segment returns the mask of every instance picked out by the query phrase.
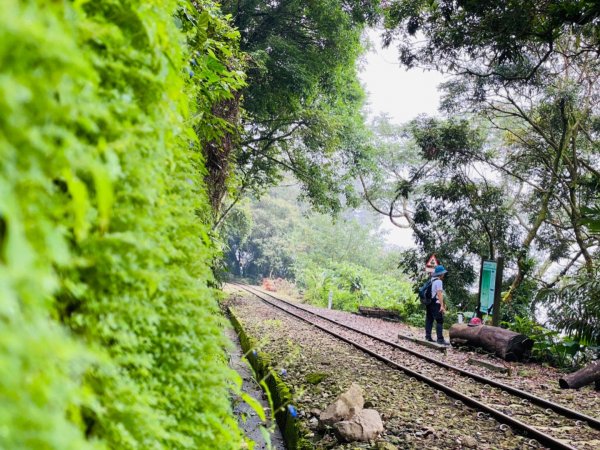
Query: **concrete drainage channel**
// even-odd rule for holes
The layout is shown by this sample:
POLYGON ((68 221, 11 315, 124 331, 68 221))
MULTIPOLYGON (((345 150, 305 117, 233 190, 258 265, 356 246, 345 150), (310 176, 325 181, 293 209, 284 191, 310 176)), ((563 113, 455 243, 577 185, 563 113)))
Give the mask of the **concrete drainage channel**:
MULTIPOLYGON (((239 426, 247 437, 256 443, 254 449, 259 450, 282 450, 286 449, 283 438, 278 426, 269 432, 270 438, 270 448, 262 433, 261 428, 267 425, 262 421, 254 409, 250 406, 242 398, 238 397, 234 399, 234 413, 238 418, 239 426)), ((226 329, 226 336, 234 343, 234 348, 229 352, 230 360, 229 365, 233 369, 242 377, 242 391, 258 401, 268 414, 269 406, 259 385, 254 377, 254 373, 248 362, 243 357, 244 352, 234 329, 226 329)))
MULTIPOLYGON (((278 426, 271 434, 271 448, 275 450, 312 450, 314 446, 303 438, 307 430, 301 429, 301 423, 296 419, 295 410, 290 405, 292 398, 290 390, 283 380, 272 369, 269 357, 267 354, 254 350, 258 345, 247 335, 232 309, 228 308, 229 317, 237 336, 232 336, 231 340, 239 344, 237 356, 232 356, 232 367, 244 377, 244 391, 256 399, 261 399, 262 408, 269 408, 268 402, 264 398, 263 393, 260 389, 258 380, 263 380, 270 394, 275 413, 276 422, 278 426), (254 374, 242 359, 243 353, 247 355, 247 360, 253 368, 254 374), (246 374, 237 369, 246 370, 246 374), (234 362, 237 357, 239 363, 234 362)), ((236 407, 236 413, 245 414, 252 418, 251 423, 240 421, 240 425, 248 437, 257 443, 256 449, 267 449, 268 447, 260 431, 261 421, 253 412, 252 408, 246 404, 238 403, 236 407)))

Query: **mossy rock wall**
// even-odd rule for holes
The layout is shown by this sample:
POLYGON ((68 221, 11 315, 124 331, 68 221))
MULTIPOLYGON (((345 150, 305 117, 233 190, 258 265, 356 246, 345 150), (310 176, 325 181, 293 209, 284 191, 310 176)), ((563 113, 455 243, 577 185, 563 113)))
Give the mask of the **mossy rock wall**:
POLYGON ((0 399, 0 449, 21 450, 239 450, 244 443, 229 399, 239 380, 227 365, 222 324, 211 267, 219 252, 211 233, 213 211, 205 194, 203 146, 234 128, 213 114, 214 107, 231 98, 242 82, 236 64, 238 35, 212 0, 1 0, 0 5, 0 399))

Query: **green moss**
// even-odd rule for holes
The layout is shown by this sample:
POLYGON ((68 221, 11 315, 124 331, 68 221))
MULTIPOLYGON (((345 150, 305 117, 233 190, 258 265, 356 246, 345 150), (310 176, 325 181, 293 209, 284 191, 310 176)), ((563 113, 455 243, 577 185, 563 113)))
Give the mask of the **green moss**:
POLYGON ((305 379, 307 383, 315 385, 319 384, 319 383, 330 376, 326 373, 316 372, 315 373, 311 373, 306 375, 305 379))
POLYGON ((0 381, 1 449, 86 450, 90 449, 205 450, 238 450, 243 442, 229 400, 230 387, 237 381, 227 366, 220 316, 214 294, 211 266, 217 256, 209 221, 212 213, 205 194, 203 145, 232 127, 213 115, 213 106, 229 98, 240 82, 234 68, 237 36, 212 0, 84 0, 78 1, 2 0, 0 18, 0 381))

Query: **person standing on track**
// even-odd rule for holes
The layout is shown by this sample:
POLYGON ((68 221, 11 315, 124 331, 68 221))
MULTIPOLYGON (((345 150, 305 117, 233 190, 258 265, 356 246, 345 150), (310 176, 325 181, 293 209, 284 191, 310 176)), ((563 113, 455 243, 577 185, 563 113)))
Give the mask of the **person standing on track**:
POLYGON ((448 345, 443 336, 443 324, 446 308, 444 300, 443 281, 444 278, 447 273, 443 265, 437 265, 432 275, 431 293, 433 300, 430 304, 426 306, 426 315, 425 326, 426 340, 433 342, 432 335, 433 322, 436 322, 437 343, 444 345, 448 345))

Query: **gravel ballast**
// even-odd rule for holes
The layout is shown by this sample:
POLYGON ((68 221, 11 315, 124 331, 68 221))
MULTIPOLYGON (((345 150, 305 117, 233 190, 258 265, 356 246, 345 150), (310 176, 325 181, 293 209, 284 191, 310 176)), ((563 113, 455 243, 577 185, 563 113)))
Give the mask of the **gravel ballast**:
MULTIPOLYGON (((510 428, 480 413, 378 361, 349 345, 339 341, 307 324, 302 323, 264 304, 253 295, 230 288, 231 295, 227 302, 241 321, 247 333, 259 342, 260 350, 269 354, 277 363, 274 369, 285 374, 286 383, 292 388, 296 408, 307 430, 307 436, 317 448, 353 449, 358 448, 488 448, 509 449, 534 448, 536 443, 525 437, 514 434, 510 428), (385 430, 379 443, 338 443, 330 430, 321 431, 317 429, 318 416, 337 396, 348 388, 353 381, 364 387, 366 406, 379 411, 383 418, 385 430)), ((349 321, 352 326, 368 329, 393 341, 399 332, 412 333, 412 329, 401 324, 366 318, 337 311, 327 311, 339 321, 349 321)), ((450 363, 467 365, 466 361, 472 354, 452 350, 443 358, 450 363)), ((488 374, 485 369, 468 366, 468 370, 479 371, 507 382, 509 378, 499 374, 488 374)), ((431 356, 440 357, 438 352, 414 345, 421 352, 431 352, 431 356)), ((530 365, 521 365, 531 370, 530 365)))
MULTIPOLYGON (((448 363, 512 386, 551 401, 576 410, 595 418, 600 419, 600 391, 595 391, 593 384, 577 390, 567 390, 559 388, 558 379, 565 374, 554 368, 533 363, 513 362, 505 362, 489 354, 451 349, 443 360, 448 363), (510 374, 505 375, 472 365, 467 361, 472 358, 485 361, 495 365, 502 365, 510 369, 510 374)), ((415 337, 420 339, 424 339, 424 330, 400 323, 373 318, 369 318, 343 311, 329 310, 302 303, 302 307, 319 313, 329 318, 354 327, 391 341, 396 341, 399 334, 415 337)), ((413 343, 403 341, 401 345, 431 357, 440 358, 439 352, 413 343)), ((280 297, 289 301, 298 300, 280 293, 275 294, 280 297)), ((445 339, 449 340, 445 329, 445 339)))

